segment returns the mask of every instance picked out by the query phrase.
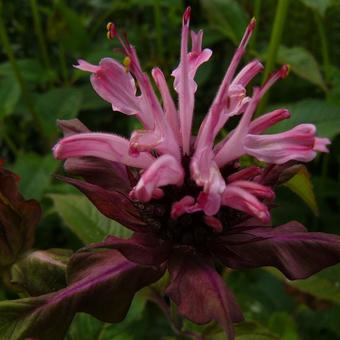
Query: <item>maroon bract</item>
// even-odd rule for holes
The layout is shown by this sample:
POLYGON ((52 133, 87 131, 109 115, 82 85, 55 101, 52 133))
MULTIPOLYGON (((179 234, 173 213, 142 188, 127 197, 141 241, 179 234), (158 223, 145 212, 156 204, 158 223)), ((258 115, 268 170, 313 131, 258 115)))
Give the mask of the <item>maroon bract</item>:
MULTIPOLYGON (((290 116, 288 110, 278 109, 253 119, 254 112, 261 98, 277 80, 286 76, 289 69, 286 64, 271 75, 262 87, 254 88, 252 96, 246 94, 246 86, 264 68, 258 59, 251 61, 237 73, 237 69, 255 26, 255 19, 251 20, 209 110, 200 127, 197 136, 192 136, 192 124, 196 86, 194 78, 198 67, 211 57, 211 50, 202 48, 203 31, 191 32, 192 50, 188 51, 190 8, 183 15, 180 63, 173 73, 175 90, 178 94, 178 109, 173 101, 162 71, 158 68, 152 69, 152 76, 160 92, 162 105, 158 100, 148 76, 142 71, 135 49, 127 40, 120 37, 113 24, 108 25, 109 38, 119 38, 126 56, 125 66, 110 58, 102 59, 98 66, 79 59, 77 68, 92 73, 91 80, 94 90, 117 111, 136 116, 143 126, 143 130, 133 132, 129 140, 114 134, 89 132, 79 121, 59 122, 66 135, 53 149, 56 159, 67 160, 66 168, 71 174, 82 176, 85 181, 67 178, 62 179, 82 190, 103 214, 118 221, 135 232, 132 238, 127 240, 110 236, 101 243, 90 246, 89 249, 106 248, 113 261, 122 257, 150 271, 150 266, 160 269, 154 275, 157 280, 167 267, 170 274, 170 283, 165 293, 176 303, 181 314, 196 323, 204 324, 214 320, 221 324, 229 338, 233 338, 232 323, 242 321, 242 314, 232 295, 214 268, 214 261, 219 261, 231 268, 247 268, 263 266, 275 266, 291 279, 305 278, 326 267, 338 263, 340 259, 340 237, 321 233, 308 233, 302 225, 294 221, 274 228, 270 224, 270 209, 273 205, 275 185, 294 171, 297 161, 310 162, 318 151, 327 152, 328 139, 316 137, 315 125, 301 124, 288 131, 277 134, 262 134, 271 126, 290 116), (240 116, 239 124, 222 141, 215 143, 217 134, 232 116, 240 116), (241 168, 239 158, 247 154, 267 164, 262 167, 241 168), (137 96, 137 83, 140 92, 137 96)), ((82 252, 74 260, 78 265, 82 252)), ((125 272, 121 280, 130 278, 125 272)), ((123 302, 125 312, 129 301, 123 302)), ((132 299, 131 289, 126 299, 132 299)), ((75 311, 85 311, 78 307, 75 311)))
POLYGON ((41 209, 38 203, 34 200, 25 200, 19 191, 19 178, 16 174, 2 167, 2 162, 0 159, 0 270, 9 268, 19 257, 33 246, 36 228, 41 216, 41 209))

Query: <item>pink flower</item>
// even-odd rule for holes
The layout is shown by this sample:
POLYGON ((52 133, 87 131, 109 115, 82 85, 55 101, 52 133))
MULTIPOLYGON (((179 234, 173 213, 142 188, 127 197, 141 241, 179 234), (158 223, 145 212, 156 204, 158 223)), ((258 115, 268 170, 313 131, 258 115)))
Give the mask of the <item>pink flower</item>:
POLYGON ((135 232, 133 239, 125 240, 110 237, 102 244, 94 246, 115 249, 129 261, 145 266, 159 266, 161 276, 166 265, 172 278, 166 292, 177 305, 181 314, 198 323, 206 323, 215 320, 221 324, 229 337, 233 337, 232 322, 242 321, 242 315, 233 297, 213 268, 213 259, 218 259, 231 268, 245 268, 266 265, 276 266, 290 278, 304 278, 327 266, 338 262, 340 258, 339 237, 316 233, 309 233, 296 222, 275 228, 270 227, 270 209, 275 198, 273 186, 289 173, 293 161, 307 162, 312 160, 318 151, 327 152, 328 139, 316 137, 315 125, 301 124, 288 131, 276 134, 263 134, 267 129, 291 115, 284 109, 276 110, 254 119, 254 113, 261 98, 279 79, 288 76, 288 66, 284 65, 270 76, 262 87, 255 87, 250 95, 247 90, 248 83, 264 68, 259 60, 253 60, 237 71, 247 45, 255 27, 255 19, 251 20, 233 57, 211 106, 195 137, 192 130, 196 89, 195 75, 199 67, 211 57, 213 51, 202 48, 203 31, 189 33, 190 7, 183 14, 181 42, 180 63, 172 73, 178 98, 177 106, 172 98, 163 73, 157 66, 151 72, 161 98, 159 101, 147 74, 143 72, 134 47, 117 33, 113 25, 109 25, 109 37, 119 39, 127 59, 127 68, 111 58, 105 58, 96 66, 80 59, 75 67, 91 73, 91 80, 94 90, 116 110, 129 115, 135 115, 144 128, 133 132, 129 140, 113 134, 91 132, 78 121, 60 122, 65 135, 52 150, 57 159, 66 160, 66 168, 71 174, 82 176, 85 181, 68 178, 63 179, 83 191, 103 214, 118 221, 135 232), (220 143, 215 142, 218 134, 232 116, 239 116, 239 123, 220 143), (240 168, 239 158, 247 154, 266 164, 261 167, 240 168), (315 251, 322 253, 320 262, 315 251), (190 36, 192 48, 188 50, 190 36), (198 280, 202 287, 195 285, 198 280))
MULTIPOLYGON (((268 89, 279 79, 287 75, 289 69, 286 65, 272 74, 262 88, 255 88, 252 96, 246 95, 246 86, 264 68, 258 60, 251 61, 237 73, 236 71, 255 26, 255 19, 251 21, 225 75, 217 94, 202 124, 196 137, 191 134, 194 109, 194 99, 197 86, 194 79, 197 69, 211 57, 212 50, 202 48, 203 31, 191 32, 192 50, 188 51, 190 12, 188 7, 183 17, 180 62, 178 66, 173 72, 175 89, 178 94, 178 110, 172 98, 163 74, 159 68, 153 68, 152 75, 161 95, 163 105, 159 102, 148 77, 142 70, 134 47, 120 38, 116 31, 111 35, 119 37, 129 62, 128 71, 118 62, 109 58, 103 58, 98 67, 80 59, 75 67, 91 73, 91 81, 94 89, 100 96, 111 104, 113 109, 129 115, 136 115, 145 129, 133 132, 129 141, 115 135, 94 133, 86 133, 64 138, 54 148, 54 156, 59 159, 74 157, 92 156, 121 163, 133 167, 143 169, 140 179, 131 193, 131 197, 146 202, 154 198, 154 193, 169 185, 179 186, 192 179, 201 191, 196 194, 190 208, 186 202, 181 213, 202 210, 208 216, 216 215, 222 205, 243 211, 250 201, 243 195, 239 195, 240 204, 231 203, 230 192, 235 192, 235 187, 227 184, 221 173, 224 168, 230 166, 243 155, 250 155, 261 161, 274 164, 282 164, 292 160, 307 162, 313 159, 318 151, 327 152, 328 139, 315 137, 315 127, 310 124, 302 124, 286 132, 270 135, 262 134, 266 129, 290 115, 287 110, 279 109, 252 120, 258 102, 268 89), (215 144, 215 137, 231 116, 241 115, 240 123, 221 143, 215 144), (136 95, 136 80, 140 90, 140 95, 136 95)), ((246 212, 267 221, 269 213, 260 201, 261 205, 254 205, 246 212)), ((175 205, 175 215, 179 217, 178 201, 175 205)), ((248 193, 256 200, 252 193, 248 193)))

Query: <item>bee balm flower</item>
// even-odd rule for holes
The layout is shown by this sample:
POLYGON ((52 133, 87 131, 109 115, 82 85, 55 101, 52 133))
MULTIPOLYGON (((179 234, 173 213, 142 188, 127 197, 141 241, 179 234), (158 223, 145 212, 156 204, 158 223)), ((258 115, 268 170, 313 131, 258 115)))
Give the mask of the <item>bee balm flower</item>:
MULTIPOLYGON (((103 243, 91 246, 95 248, 106 248, 136 265, 160 269, 154 280, 158 279, 167 267, 170 274, 170 283, 165 293, 177 304, 179 313, 196 323, 203 324, 215 320, 221 324, 229 338, 233 338, 232 323, 242 321, 242 314, 235 300, 214 268, 214 262, 219 261, 231 268, 249 268, 263 266, 275 266, 291 279, 305 278, 327 266, 340 261, 340 237, 320 233, 309 233, 297 221, 274 227, 270 223, 270 208, 275 197, 273 189, 281 174, 289 170, 295 162, 310 162, 318 151, 327 152, 328 139, 316 137, 316 128, 310 124, 301 124, 288 131, 277 134, 264 134, 269 127, 290 116, 288 110, 278 109, 257 118, 253 117, 259 101, 276 81, 287 76, 288 68, 286 64, 270 75, 263 86, 254 88, 250 95, 246 89, 249 83, 264 68, 258 59, 237 70, 255 26, 255 19, 251 20, 233 57, 211 106, 195 137, 192 131, 197 85, 194 78, 198 68, 210 59, 213 51, 202 48, 203 31, 189 33, 190 8, 186 8, 182 23, 180 62, 173 72, 174 88, 178 95, 178 105, 172 100, 163 72, 158 68, 152 69, 152 76, 161 97, 159 101, 147 73, 143 72, 134 47, 117 33, 113 24, 108 25, 108 37, 119 39, 126 57, 126 66, 110 58, 103 58, 97 66, 80 59, 75 67, 91 74, 91 83, 98 95, 111 104, 113 110, 135 116, 143 126, 142 130, 134 131, 129 140, 114 134, 91 132, 77 120, 58 122, 66 135, 55 146, 53 152, 57 159, 66 160, 65 167, 70 174, 84 177, 84 181, 66 177, 62 180, 80 188, 104 215, 116 220, 134 231, 133 237, 127 241, 110 235, 103 243), (239 123, 222 141, 216 142, 217 135, 232 116, 240 116, 239 123), (240 168, 239 158, 247 154, 267 164, 263 167, 240 168), (191 36, 191 50, 187 49, 191 36)), ((124 279, 130 278, 124 272, 124 279)))

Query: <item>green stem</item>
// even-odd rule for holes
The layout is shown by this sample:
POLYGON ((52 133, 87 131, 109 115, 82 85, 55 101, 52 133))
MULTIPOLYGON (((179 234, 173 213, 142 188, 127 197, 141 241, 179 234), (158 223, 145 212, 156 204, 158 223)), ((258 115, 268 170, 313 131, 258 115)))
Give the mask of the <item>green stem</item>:
MULTIPOLYGON (((279 47, 281 42, 282 34, 288 10, 289 4, 289 0, 279 0, 276 9, 275 17, 271 36, 267 53, 265 71, 264 69, 263 82, 264 82, 272 71, 275 65, 276 60, 279 47)), ((264 110, 266 106, 268 99, 268 93, 262 99, 258 109, 258 113, 261 114, 264 110)))
MULTIPOLYGON (((260 0, 255 0, 254 3, 254 17, 258 23, 260 19, 261 9, 262 1, 260 0)), ((257 34, 257 30, 255 30, 252 36, 250 43, 250 49, 254 49, 254 48, 256 41, 257 34)))
POLYGON ((49 59, 48 52, 45 41, 44 36, 42 31, 42 27, 38 8, 36 0, 30 0, 30 4, 32 13, 33 20, 35 32, 37 36, 43 62, 44 62, 46 68, 49 69, 51 64, 49 59))
POLYGON ((59 59, 62 75, 64 82, 67 86, 68 82, 69 74, 67 66, 65 52, 64 47, 60 42, 59 47, 59 59))
POLYGON ((45 136, 43 128, 38 115, 35 109, 33 100, 30 94, 25 80, 22 75, 17 63, 5 26, 3 19, 3 5, 2 0, 0 0, 0 40, 3 46, 5 52, 9 61, 15 77, 21 89, 21 92, 27 108, 30 113, 35 124, 42 137, 45 138, 45 136))
POLYGON ((323 21, 321 17, 318 13, 315 12, 314 17, 315 17, 315 21, 318 29, 319 37, 321 45, 321 50, 323 61, 323 66, 326 78, 328 81, 330 74, 330 61, 328 43, 323 21))
POLYGON ((154 2, 154 15, 155 21, 156 35, 157 53, 161 58, 163 60, 164 53, 163 42, 163 32, 161 18, 162 18, 161 11, 161 7, 160 2, 159 0, 154 2))

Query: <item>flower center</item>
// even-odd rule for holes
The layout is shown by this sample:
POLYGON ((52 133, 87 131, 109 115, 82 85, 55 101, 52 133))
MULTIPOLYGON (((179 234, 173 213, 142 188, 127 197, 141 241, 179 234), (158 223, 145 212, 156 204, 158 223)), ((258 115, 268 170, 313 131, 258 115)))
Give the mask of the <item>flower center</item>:
MULTIPOLYGON (((173 204, 188 195, 196 198, 203 188, 197 186, 195 182, 190 178, 189 165, 189 156, 182 159, 186 175, 182 187, 172 186, 163 187, 164 195, 161 199, 154 199, 147 203, 135 203, 139 210, 142 218, 156 235, 163 240, 169 240, 178 245, 189 245, 199 249, 201 251, 208 250, 208 245, 211 240, 219 235, 215 230, 204 221, 204 213, 200 211, 192 213, 186 213, 174 220, 171 216, 171 209, 173 204)), ((238 211, 227 207, 221 207, 220 211, 214 216, 221 221, 223 228, 222 232, 234 225, 240 222, 244 215, 238 211)))

